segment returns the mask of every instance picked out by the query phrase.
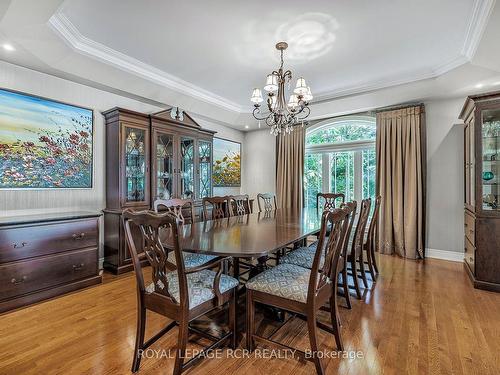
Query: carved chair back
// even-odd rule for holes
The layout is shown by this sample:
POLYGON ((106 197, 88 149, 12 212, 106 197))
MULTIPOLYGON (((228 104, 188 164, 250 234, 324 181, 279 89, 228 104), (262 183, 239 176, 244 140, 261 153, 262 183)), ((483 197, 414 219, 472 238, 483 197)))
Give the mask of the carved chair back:
POLYGON ((319 290, 332 282, 333 278, 337 277, 336 272, 343 247, 345 236, 349 223, 350 212, 342 209, 335 209, 331 211, 324 211, 322 214, 321 226, 317 248, 312 266, 310 279, 308 288, 308 303, 312 303, 319 290), (320 268, 321 251, 325 250, 325 260, 322 268, 320 268), (327 230, 331 232, 327 238, 327 230))
POLYGON ((194 205, 192 199, 176 199, 164 200, 160 199, 154 201, 153 205, 154 211, 158 213, 166 210, 172 214, 177 217, 179 224, 190 224, 194 223, 194 205))
POLYGON ((240 216, 249 214, 253 212, 251 212, 249 196, 245 194, 246 195, 235 195, 229 196, 230 206, 230 211, 231 209, 230 215, 233 216, 240 216))
POLYGON ((357 224, 354 232, 351 250, 351 256, 353 256, 357 259, 361 252, 363 247, 366 228, 367 223, 370 211, 371 201, 372 199, 368 198, 361 201, 361 207, 357 224))
POLYGON ((374 245, 375 247, 375 239, 376 229, 378 224, 379 214, 381 202, 381 195, 377 196, 375 200, 375 204, 373 213, 369 226, 367 237, 367 250, 370 250, 374 245))
POLYGON ((317 193, 316 198, 316 206, 319 210, 320 206, 320 201, 324 201, 322 209, 325 210, 332 210, 336 208, 336 200, 339 199, 341 200, 341 204, 345 202, 345 195, 342 193, 317 193))
POLYGON ((276 197, 274 194, 270 193, 260 193, 257 195, 257 199, 259 210, 260 212, 264 211, 269 212, 267 211, 272 211, 277 209, 277 204, 276 197))
POLYGON ((345 235, 343 243, 342 250, 340 258, 338 271, 344 270, 342 269, 347 266, 347 255, 349 248, 349 241, 352 230, 356 216, 357 210, 357 201, 352 201, 350 202, 342 203, 340 208, 345 210, 350 213, 349 223, 345 235))
POLYGON ((230 204, 229 197, 225 196, 221 197, 222 196, 215 196, 213 197, 207 197, 202 200, 204 220, 215 220, 223 218, 226 218, 230 216, 230 204), (210 214, 209 212, 209 206, 213 207, 210 214))
POLYGON ((167 304, 188 308, 188 295, 187 282, 185 270, 184 259, 181 253, 179 238, 178 218, 173 214, 169 212, 159 214, 149 211, 133 211, 128 209, 123 212, 123 216, 126 239, 131 255, 138 287, 139 295, 143 297, 146 292, 142 270, 141 261, 145 256, 151 266, 154 288, 154 293, 160 295, 165 298, 167 304), (162 243, 160 233, 160 229, 168 229, 172 237, 173 250, 175 255, 178 281, 179 285, 179 301, 174 298, 169 292, 169 283, 167 277, 169 270, 167 258, 168 254, 162 243), (131 229, 131 224, 136 225, 140 230, 142 236, 144 247, 144 252, 139 255, 133 237, 131 229))

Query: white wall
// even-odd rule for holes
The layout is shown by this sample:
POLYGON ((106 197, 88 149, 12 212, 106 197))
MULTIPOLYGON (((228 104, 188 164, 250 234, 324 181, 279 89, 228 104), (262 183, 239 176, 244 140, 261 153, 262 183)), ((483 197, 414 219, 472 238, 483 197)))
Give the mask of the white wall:
POLYGON ((464 202, 463 195, 463 128, 462 121, 457 119, 466 98, 448 100, 432 101, 425 103, 427 130, 427 239, 428 255, 433 256, 436 250, 459 252, 464 252, 463 241, 464 202))
MULTIPOLYGON (((158 107, 125 97, 24 68, 0 61, 0 87, 19 91, 94 109, 94 185, 92 189, 60 190, 0 190, 0 216, 18 215, 28 213, 79 210, 94 210, 99 211, 105 207, 105 139, 104 119, 100 112, 116 106, 142 112, 149 113, 163 109, 158 107)), ((244 138, 244 133, 210 121, 200 120, 200 125, 208 129, 217 131, 217 136, 241 142, 244 138)))
POLYGON ((271 135, 268 129, 264 129, 245 133, 244 148, 242 156, 243 168, 243 181, 242 192, 248 194, 252 198, 256 198, 256 195, 261 192, 270 192, 275 193, 276 169, 276 141, 275 136, 271 135))

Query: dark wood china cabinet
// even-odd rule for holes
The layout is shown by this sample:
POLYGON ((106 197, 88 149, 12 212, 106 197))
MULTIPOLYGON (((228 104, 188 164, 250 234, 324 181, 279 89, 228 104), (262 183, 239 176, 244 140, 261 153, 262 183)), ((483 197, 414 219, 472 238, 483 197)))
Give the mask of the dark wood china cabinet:
MULTIPOLYGON (((195 202, 195 212, 198 217, 201 213, 201 199, 212 195, 212 182, 213 132, 202 128, 187 114, 174 108, 150 115, 119 108, 113 108, 103 113, 106 123, 106 208, 104 212, 104 267, 116 273, 122 273, 132 270, 131 258, 126 245, 121 219, 121 212, 128 207, 137 210, 151 209, 155 199, 190 198, 195 202)), ((142 237, 137 233, 137 242, 142 237)), ((142 248, 138 242, 137 247, 142 248)))
POLYGON ((465 211, 464 229, 465 267, 475 287, 495 291, 500 291, 500 148, 500 92, 468 97, 460 115, 465 124, 464 137, 464 189, 465 211))

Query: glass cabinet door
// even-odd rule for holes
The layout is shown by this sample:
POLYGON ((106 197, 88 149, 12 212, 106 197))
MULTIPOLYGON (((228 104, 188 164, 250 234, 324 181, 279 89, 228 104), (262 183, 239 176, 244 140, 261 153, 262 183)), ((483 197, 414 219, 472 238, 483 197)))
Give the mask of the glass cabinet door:
POLYGON ((499 197, 500 195, 500 109, 492 109, 482 111, 482 125, 481 134, 482 156, 481 184, 482 186, 482 209, 485 211, 500 211, 499 197))
POLYGON ((155 169, 154 173, 155 175, 154 188, 154 199, 169 199, 174 196, 173 186, 174 186, 173 178, 174 158, 174 138, 172 134, 168 134, 157 132, 155 136, 154 144, 155 148, 155 169))
POLYGON ((124 156, 125 160, 125 202, 146 202, 148 198, 147 188, 148 189, 147 146, 148 130, 140 128, 125 126, 124 156))
POLYGON ((201 199, 212 195, 212 142, 204 140, 199 140, 198 147, 199 167, 199 194, 198 198, 201 199))
POLYGON ((194 192, 194 187, 195 183, 194 176, 194 166, 195 158, 194 139, 191 138, 181 137, 180 142, 180 197, 184 199, 190 198, 195 199, 194 192))

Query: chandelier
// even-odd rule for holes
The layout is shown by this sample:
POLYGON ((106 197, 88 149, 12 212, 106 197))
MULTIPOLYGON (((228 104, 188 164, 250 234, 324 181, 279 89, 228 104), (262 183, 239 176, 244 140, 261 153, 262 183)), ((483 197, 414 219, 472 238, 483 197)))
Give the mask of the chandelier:
POLYGON ((280 51, 281 63, 280 68, 267 75, 266 84, 263 90, 267 92, 267 108, 270 113, 261 113, 261 104, 264 100, 260 88, 254 88, 251 100, 254 104, 253 117, 259 121, 264 121, 271 129, 271 134, 276 136, 281 133, 288 134, 293 130, 294 125, 301 123, 304 127, 304 120, 309 116, 310 112, 309 103, 313 98, 310 87, 306 85, 305 79, 301 77, 297 79, 296 85, 289 98, 288 104, 286 101, 285 84, 287 84, 289 91, 292 78, 292 74, 290 70, 283 71, 283 52, 289 45, 285 42, 280 42, 276 44, 276 49, 280 51))

